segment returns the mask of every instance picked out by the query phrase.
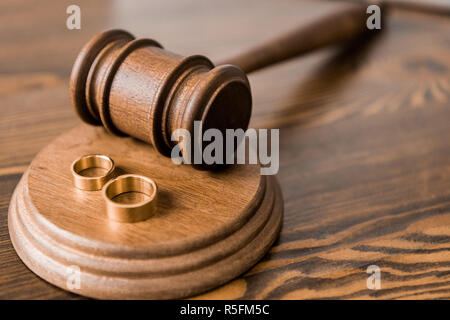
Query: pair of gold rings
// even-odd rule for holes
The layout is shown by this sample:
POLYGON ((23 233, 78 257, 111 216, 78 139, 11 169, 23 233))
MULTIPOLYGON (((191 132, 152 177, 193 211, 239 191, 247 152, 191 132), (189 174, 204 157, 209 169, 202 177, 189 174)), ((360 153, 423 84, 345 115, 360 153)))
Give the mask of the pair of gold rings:
POLYGON ((151 179, 143 176, 132 174, 121 175, 115 178, 115 165, 113 160, 109 157, 105 155, 92 154, 83 156, 77 159, 72 163, 71 168, 75 186, 80 189, 85 190, 98 190, 102 189, 102 194, 106 204, 107 213, 109 219, 120 222, 136 222, 146 220, 156 211, 157 195, 157 184, 151 179), (134 203, 121 203, 115 200, 120 195, 131 192, 140 193, 145 196, 145 200, 134 203), (92 176, 86 176, 81 174, 84 170, 94 168, 99 169, 105 173, 92 176))

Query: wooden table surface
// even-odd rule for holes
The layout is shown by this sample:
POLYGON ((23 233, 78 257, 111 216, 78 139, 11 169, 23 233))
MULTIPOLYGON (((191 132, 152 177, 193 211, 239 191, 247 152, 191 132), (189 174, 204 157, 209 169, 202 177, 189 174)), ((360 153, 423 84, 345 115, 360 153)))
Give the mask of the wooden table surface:
MULTIPOLYGON (((205 294, 201 298, 262 298, 285 299, 324 298, 450 298, 450 22, 448 16, 392 10, 382 35, 370 42, 350 47, 323 51, 260 71, 249 76, 255 101, 251 126, 261 128, 280 128, 280 170, 278 175, 285 201, 284 223, 279 239, 268 255, 248 273, 220 288, 205 294), (377 265, 381 270, 381 290, 369 290, 366 285, 368 265, 377 265)), ((14 1, 1 1, 0 11, 0 298, 63 299, 80 297, 57 288, 38 278, 21 263, 10 242, 7 224, 8 205, 13 189, 35 154, 59 134, 80 123, 69 105, 68 79, 73 62, 81 47, 90 37, 107 28, 122 27, 137 35, 156 39, 168 49, 183 54, 204 54, 217 62, 245 48, 335 7, 340 4, 314 1, 274 0, 237 1, 115 1, 79 1, 82 15, 81 30, 67 30, 65 9, 72 1, 14 1)))

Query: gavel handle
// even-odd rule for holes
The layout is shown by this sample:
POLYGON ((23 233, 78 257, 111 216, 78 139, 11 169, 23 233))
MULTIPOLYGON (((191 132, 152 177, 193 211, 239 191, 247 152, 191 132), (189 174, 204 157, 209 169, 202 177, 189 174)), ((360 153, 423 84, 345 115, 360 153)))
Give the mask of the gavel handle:
POLYGON ((302 25, 291 31, 242 53, 217 64, 232 64, 238 66, 246 73, 248 73, 297 56, 328 46, 343 43, 357 37, 365 32, 370 31, 366 26, 366 21, 369 16, 366 12, 368 4, 356 3, 358 4, 347 4, 336 11, 306 25, 302 25))

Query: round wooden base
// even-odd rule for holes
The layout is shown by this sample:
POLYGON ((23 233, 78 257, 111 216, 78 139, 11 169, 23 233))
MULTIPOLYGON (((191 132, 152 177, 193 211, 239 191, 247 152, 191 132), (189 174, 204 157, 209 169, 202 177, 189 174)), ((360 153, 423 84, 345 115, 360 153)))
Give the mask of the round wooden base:
POLYGON ((219 172, 198 171, 187 165, 176 166, 169 158, 160 157, 149 145, 130 138, 121 138, 107 134, 100 128, 81 125, 59 137, 37 155, 17 186, 10 203, 8 224, 11 238, 18 255, 33 272, 54 285, 85 296, 110 299, 163 299, 187 297, 216 287, 238 276, 254 265, 268 250, 278 235, 282 219, 283 203, 280 189, 274 177, 260 175, 259 165, 238 165, 219 172), (70 170, 70 163, 79 156, 93 153, 109 155, 115 161, 120 174, 129 173, 140 174, 155 179, 159 189, 158 212, 146 221, 135 223, 118 223, 107 219, 104 201, 100 191, 82 191, 74 187, 70 170))

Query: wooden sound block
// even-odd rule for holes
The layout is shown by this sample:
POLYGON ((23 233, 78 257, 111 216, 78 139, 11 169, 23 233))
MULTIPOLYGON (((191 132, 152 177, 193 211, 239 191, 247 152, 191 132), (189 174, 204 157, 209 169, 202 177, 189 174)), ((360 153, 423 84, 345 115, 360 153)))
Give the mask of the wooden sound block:
POLYGON ((260 176, 260 167, 256 165, 237 165, 219 172, 198 171, 187 165, 176 166, 170 159, 157 154, 151 146, 131 138, 122 138, 107 134, 102 128, 81 125, 57 138, 37 155, 17 186, 11 200, 9 211, 9 229, 12 242, 19 256, 28 267, 40 277, 61 288, 89 297, 113 299, 163 299, 187 297, 216 287, 238 276, 250 268, 267 252, 279 233, 283 209, 282 195, 274 176, 260 176), (82 191, 74 187, 70 169, 72 161, 82 155, 94 153, 108 155, 113 159, 120 173, 140 174, 154 179, 159 186, 158 212, 146 221, 135 223, 121 223, 110 221, 107 217, 101 191, 82 191), (67 286, 72 265, 80 268, 80 289, 67 286))

